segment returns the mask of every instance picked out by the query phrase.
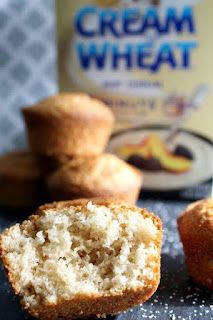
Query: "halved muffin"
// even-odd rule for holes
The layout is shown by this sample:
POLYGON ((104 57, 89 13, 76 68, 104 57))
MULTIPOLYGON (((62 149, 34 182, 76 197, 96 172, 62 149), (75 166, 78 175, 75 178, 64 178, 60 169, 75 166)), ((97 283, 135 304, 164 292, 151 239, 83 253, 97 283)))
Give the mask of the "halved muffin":
POLYGON ((26 207, 37 206, 43 202, 43 201, 47 201, 47 194, 44 183, 43 178, 46 170, 45 165, 45 160, 40 157, 34 155, 27 151, 16 151, 5 154, 0 157, 0 205, 16 208, 21 207, 26 207))
POLYGON ((75 158, 70 160, 47 177, 47 184, 50 194, 52 200, 67 200, 79 198, 104 197, 111 197, 124 200, 130 203, 135 203, 138 197, 142 184, 142 173, 122 160, 111 154, 103 154, 96 157, 75 158))
POLYGON ((211 290, 213 290, 213 199, 205 199, 193 203, 188 206, 178 219, 178 228, 183 246, 186 260, 190 273, 192 277, 197 283, 207 287, 211 290))
POLYGON ((114 118, 112 113, 108 107, 102 102, 83 93, 60 93, 60 94, 47 98, 32 106, 23 109, 23 113, 27 128, 30 147, 34 152, 50 156, 64 155, 75 156, 89 156, 101 154, 105 148, 112 130, 114 118))
POLYGON ((0 248, 2 259, 15 293, 20 295, 23 306, 32 315, 41 319, 69 319, 92 316, 103 317, 108 314, 115 314, 145 301, 154 293, 158 286, 160 278, 160 256, 162 236, 162 227, 160 219, 146 210, 131 206, 123 202, 107 199, 94 199, 90 200, 83 199, 72 201, 55 203, 41 206, 35 214, 21 224, 17 224, 4 231, 0 238, 0 248))

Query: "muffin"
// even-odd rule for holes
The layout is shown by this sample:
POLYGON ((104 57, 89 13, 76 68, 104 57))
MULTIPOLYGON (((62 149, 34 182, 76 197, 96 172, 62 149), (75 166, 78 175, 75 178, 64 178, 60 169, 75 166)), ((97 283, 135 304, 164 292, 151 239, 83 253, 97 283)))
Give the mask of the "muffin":
POLYGON ((37 104, 23 109, 23 113, 27 128, 30 147, 34 152, 50 156, 64 155, 75 156, 91 156, 101 154, 105 148, 112 130, 113 122, 114 121, 112 112, 101 101, 94 99, 83 93, 59 93, 61 94, 44 99, 37 104))
POLYGON ((36 206, 46 200, 46 193, 44 184, 43 180, 43 176, 45 171, 44 165, 44 161, 39 157, 37 157, 26 151, 17 151, 0 156, 0 205, 5 206, 16 208, 17 207, 30 207, 36 205, 36 206))
POLYGON ((190 204, 178 219, 178 227, 185 254, 186 261, 191 275, 195 282, 199 284, 207 287, 211 290, 213 290, 213 199, 206 199, 190 204))
POLYGON ((21 297, 22 305, 31 315, 42 320, 71 319, 92 316, 104 317, 108 314, 114 314, 146 301, 154 293, 158 286, 160 277, 160 255, 162 236, 162 228, 160 219, 145 209, 141 209, 123 202, 107 199, 100 199, 60 202, 42 206, 36 213, 23 223, 15 225, 4 231, 0 238, 0 250, 4 265, 7 271, 9 280, 16 294, 21 297))
POLYGON ((126 163, 122 160, 111 154, 102 154, 102 155, 95 157, 73 159, 63 165, 47 177, 46 182, 52 200, 67 200, 79 198, 104 197, 111 197, 124 200, 130 203, 135 203, 138 197, 142 183, 142 175, 140 171, 126 163))

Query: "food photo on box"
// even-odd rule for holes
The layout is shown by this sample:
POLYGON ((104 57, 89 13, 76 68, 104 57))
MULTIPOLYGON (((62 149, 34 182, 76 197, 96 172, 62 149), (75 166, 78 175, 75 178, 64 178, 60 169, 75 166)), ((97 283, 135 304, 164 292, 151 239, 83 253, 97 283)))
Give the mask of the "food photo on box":
POLYGON ((213 108, 213 64, 211 55, 213 48, 210 35, 213 25, 211 14, 212 0, 137 0, 44 0, 1 0, 0 5, 0 236, 0 320, 59 320, 83 319, 136 320, 146 319, 173 320, 213 320, 213 108))

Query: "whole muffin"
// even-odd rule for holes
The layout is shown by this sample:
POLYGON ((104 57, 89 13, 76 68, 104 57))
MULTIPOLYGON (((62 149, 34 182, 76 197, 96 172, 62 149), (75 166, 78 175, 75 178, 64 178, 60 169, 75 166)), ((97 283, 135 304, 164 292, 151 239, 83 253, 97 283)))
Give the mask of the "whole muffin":
POLYGON ((16 208, 21 207, 29 207, 37 205, 47 200, 45 188, 43 180, 43 176, 45 172, 45 168, 44 161, 39 157, 37 157, 26 151, 17 151, 0 156, 0 205, 16 208))
POLYGON ((115 156, 111 154, 103 154, 99 156, 87 158, 79 158, 73 159, 59 168, 49 176, 47 178, 47 184, 52 200, 68 200, 82 197, 86 198, 95 197, 111 197, 121 199, 131 203, 135 203, 138 197, 142 183, 142 176, 141 172, 115 156))
POLYGON ((162 227, 161 220, 152 213, 144 209, 129 205, 124 202, 110 199, 81 199, 72 201, 55 203, 41 206, 36 213, 28 219, 5 230, 0 236, 0 254, 10 282, 16 294, 20 297, 23 307, 33 316, 42 320, 57 320, 62 319, 67 320, 93 317, 105 317, 109 314, 115 314, 148 300, 157 289, 160 279, 160 259, 162 236, 162 227))
POLYGON ((207 287, 211 290, 213 290, 213 199, 206 199, 190 204, 178 219, 178 227, 184 250, 187 264, 192 277, 197 283, 207 287))
POLYGON ((114 118, 112 112, 101 101, 92 98, 86 94, 80 93, 60 93, 60 94, 50 97, 41 101, 37 104, 23 109, 23 113, 27 128, 30 147, 34 152, 51 156, 57 155, 84 156, 89 156, 101 154, 105 148, 112 130, 114 118))

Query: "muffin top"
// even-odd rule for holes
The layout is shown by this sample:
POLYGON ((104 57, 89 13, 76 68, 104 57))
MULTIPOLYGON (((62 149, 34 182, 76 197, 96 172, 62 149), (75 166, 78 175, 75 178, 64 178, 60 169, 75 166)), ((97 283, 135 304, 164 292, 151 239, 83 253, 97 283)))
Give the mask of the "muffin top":
POLYGON ((184 224, 187 228, 187 225, 191 230, 192 226, 195 226, 200 229, 204 227, 213 230, 213 198, 208 198, 210 199, 206 199, 194 202, 195 203, 190 204, 178 219, 178 223, 182 225, 184 224))
POLYGON ((39 179, 43 176, 44 170, 44 166, 43 162, 41 158, 35 156, 29 152, 25 151, 15 151, 2 155, 0 158, 0 179, 22 179, 35 180, 39 179))
POLYGON ((38 115, 45 117, 45 116, 52 117, 56 118, 65 115, 70 116, 75 119, 93 120, 94 118, 103 119, 104 121, 112 123, 114 121, 114 117, 110 109, 102 102, 84 93, 59 93, 58 95, 52 96, 42 100, 36 104, 32 106, 24 108, 23 111, 24 114, 28 113, 38 115))
POLYGON ((128 190, 132 186, 136 186, 140 187, 142 183, 142 173, 138 170, 133 167, 122 160, 111 154, 103 154, 97 157, 84 158, 72 159, 67 163, 62 166, 51 175, 49 176, 48 183, 62 187, 65 186, 73 185, 86 188, 91 190, 99 188, 103 189, 107 189, 120 190, 128 190))

